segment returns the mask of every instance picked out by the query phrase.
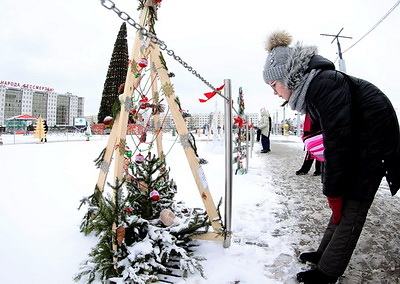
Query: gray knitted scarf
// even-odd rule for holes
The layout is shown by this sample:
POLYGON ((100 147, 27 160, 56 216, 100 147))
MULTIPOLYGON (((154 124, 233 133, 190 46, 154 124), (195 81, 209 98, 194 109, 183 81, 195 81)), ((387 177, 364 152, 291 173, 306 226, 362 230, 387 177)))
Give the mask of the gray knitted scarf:
POLYGON ((305 74, 301 83, 300 84, 292 93, 289 100, 289 105, 291 109, 297 111, 301 114, 305 114, 306 110, 305 97, 310 83, 314 78, 317 74, 318 75, 321 71, 322 70, 312 69, 309 73, 305 74))
POLYGON ((310 83, 315 76, 321 71, 319 70, 312 70, 306 73, 310 61, 313 56, 317 54, 317 48, 314 46, 302 46, 301 43, 297 43, 293 48, 293 50, 288 62, 288 69, 289 71, 287 75, 284 79, 284 84, 288 89, 292 91, 291 96, 289 100, 289 105, 292 109, 304 114, 306 110, 305 99, 306 94, 310 83))

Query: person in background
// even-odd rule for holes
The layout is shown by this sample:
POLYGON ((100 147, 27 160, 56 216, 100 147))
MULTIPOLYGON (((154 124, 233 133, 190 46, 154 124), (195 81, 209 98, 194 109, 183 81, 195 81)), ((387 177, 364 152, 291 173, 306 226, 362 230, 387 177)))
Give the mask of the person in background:
POLYGON ((256 141, 259 142, 260 142, 261 136, 261 128, 260 130, 257 126, 256 128, 256 141))
MULTIPOLYGON (((311 168, 314 161, 315 160, 315 170, 313 174, 313 176, 320 176, 321 174, 322 166, 320 161, 316 160, 311 156, 309 152, 307 151, 301 168, 297 171, 296 170, 296 175, 304 175, 308 173, 311 168)), ((311 126, 311 121, 308 115, 306 113, 303 128, 303 138, 311 134, 313 134, 321 130, 319 129, 311 126)))
POLYGON ((47 138, 48 126, 46 120, 43 120, 44 129, 45 137, 46 138, 42 138, 41 141, 42 142, 47 142, 47 138))
POLYGON ((258 127, 261 131, 261 140, 262 148, 261 153, 266 153, 270 152, 270 140, 269 138, 271 130, 271 119, 268 111, 264 108, 260 109, 261 114, 261 118, 259 122, 258 127))
POLYGON ((396 194, 400 187, 400 144, 399 123, 394 109, 389 99, 381 90, 371 83, 335 70, 334 64, 318 54, 316 46, 304 46, 300 42, 291 47, 292 37, 285 31, 278 31, 269 36, 266 43, 268 53, 263 72, 263 80, 273 89, 273 93, 289 102, 290 108, 302 114, 308 113, 312 124, 321 126, 324 146, 323 193, 327 198, 332 214, 317 251, 301 253, 299 260, 316 264, 316 268, 298 273, 297 280, 302 283, 311 284, 335 283, 346 269, 361 233, 370 207, 384 175, 392 195, 396 194))
POLYGON ((296 175, 306 175, 309 171, 311 168, 314 161, 315 160, 315 171, 313 172, 313 176, 320 176, 322 167, 321 166, 321 161, 316 160, 311 156, 308 151, 307 151, 302 165, 300 169, 295 172, 296 175))

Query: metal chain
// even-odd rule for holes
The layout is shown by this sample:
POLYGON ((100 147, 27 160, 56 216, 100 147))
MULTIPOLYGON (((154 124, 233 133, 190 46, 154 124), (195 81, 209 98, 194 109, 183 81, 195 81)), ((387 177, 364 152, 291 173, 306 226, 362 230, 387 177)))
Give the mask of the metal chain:
POLYGON ((195 69, 190 66, 178 56, 174 52, 173 50, 167 48, 167 44, 159 39, 158 39, 156 35, 150 32, 144 27, 139 24, 126 13, 120 10, 116 7, 114 2, 110 0, 100 0, 101 4, 106 8, 115 12, 119 17, 121 19, 126 22, 133 27, 142 34, 145 38, 150 38, 151 42, 158 45, 161 50, 166 51, 167 54, 172 57, 177 61, 185 68, 209 87, 223 97, 220 91, 217 91, 215 87, 202 77, 195 69))

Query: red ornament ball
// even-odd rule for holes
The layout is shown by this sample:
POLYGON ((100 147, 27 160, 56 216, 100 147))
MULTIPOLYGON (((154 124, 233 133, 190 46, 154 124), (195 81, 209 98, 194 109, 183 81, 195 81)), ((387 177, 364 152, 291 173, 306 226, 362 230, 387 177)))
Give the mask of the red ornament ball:
POLYGON ((132 213, 133 212, 133 208, 128 207, 124 207, 124 210, 128 213, 132 213))
POLYGON ((147 66, 148 64, 148 60, 145 58, 141 58, 138 63, 139 66, 143 68, 147 66))
POLYGON ((136 154, 135 161, 137 163, 143 163, 145 158, 144 157, 142 154, 138 154, 137 156, 136 154))
POLYGON ((105 126, 109 126, 113 118, 110 116, 108 116, 104 118, 103 122, 105 126))
POLYGON ((152 190, 149 195, 150 199, 154 201, 155 201, 159 200, 160 196, 158 192, 159 191, 153 190, 152 190))

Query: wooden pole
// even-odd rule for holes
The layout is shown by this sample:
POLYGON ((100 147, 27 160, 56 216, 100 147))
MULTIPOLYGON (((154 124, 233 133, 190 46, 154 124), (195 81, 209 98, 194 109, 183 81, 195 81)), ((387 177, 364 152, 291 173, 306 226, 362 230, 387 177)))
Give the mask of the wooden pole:
MULTIPOLYGON (((158 157, 161 159, 165 158, 164 157, 162 141, 162 129, 159 112, 158 114, 157 112, 153 117, 154 127, 154 133, 156 136, 156 142, 158 157)), ((154 53, 150 53, 150 60, 151 64, 150 69, 152 85, 152 91, 153 103, 159 103, 159 99, 158 86, 156 80, 157 72, 152 55, 154 53)))
MULTIPOLYGON (((113 126, 111 133, 110 133, 108 142, 106 148, 105 154, 103 158, 103 161, 100 167, 100 170, 98 180, 96 185, 99 191, 102 192, 104 191, 104 188, 109 169, 114 151, 114 147, 116 143, 117 132, 117 128, 113 126)), ((119 119, 118 115, 117 118, 113 121, 118 124, 119 119)))
MULTIPOLYGON (((137 31, 132 53, 131 62, 127 72, 123 95, 122 95, 120 112, 118 120, 114 122, 113 128, 116 127, 116 136, 115 147, 118 151, 115 151, 114 180, 122 181, 124 169, 124 160, 126 141, 127 123, 128 125, 129 112, 126 108, 126 102, 132 98, 132 94, 139 84, 141 78, 139 73, 138 75, 137 64, 139 60, 140 42, 140 31, 137 31)), ((112 227, 112 230, 114 234, 112 242, 112 247, 113 251, 117 251, 116 229, 117 229, 115 222, 112 227)), ((149 8, 145 7, 142 11, 140 19, 140 23, 144 23, 147 17, 149 8)), ((117 257, 113 257, 114 262, 118 261, 117 257)), ((115 200, 115 193, 113 197, 115 200)))
MULTIPOLYGON (((121 110, 119 115, 114 120, 112 130, 109 138, 98 179, 96 186, 100 192, 103 192, 108 173, 111 165, 112 157, 117 144, 118 148, 125 145, 122 141, 126 141, 126 134, 128 118, 128 113, 125 108, 125 104, 121 102, 121 110)), ((137 31, 132 52, 132 62, 128 68, 123 96, 124 103, 128 98, 130 99, 135 88, 139 82, 138 78, 134 78, 137 71, 136 62, 137 62, 140 48, 140 32, 137 31)), ((124 153, 118 153, 121 155, 116 155, 115 171, 114 176, 114 180, 117 178, 122 179, 123 169, 123 165, 122 167, 124 153)), ((140 23, 144 23, 148 13, 148 6, 142 12, 140 18, 140 23)))
MULTIPOLYGON (((164 66, 163 66, 159 57, 160 53, 159 47, 155 46, 151 54, 151 58, 153 59, 159 75, 165 97, 168 103, 179 136, 182 144, 190 167, 201 197, 209 218, 212 221, 218 218, 218 214, 210 192, 208 186, 203 170, 199 164, 193 148, 187 146, 187 142, 190 138, 186 124, 180 111, 179 106, 176 101, 176 97, 174 89, 167 72, 164 66)), ((222 228, 219 222, 211 222, 215 233, 219 233, 222 228)), ((208 234, 207 239, 222 240, 224 238, 218 238, 219 236, 211 234, 212 238, 208 234)))

